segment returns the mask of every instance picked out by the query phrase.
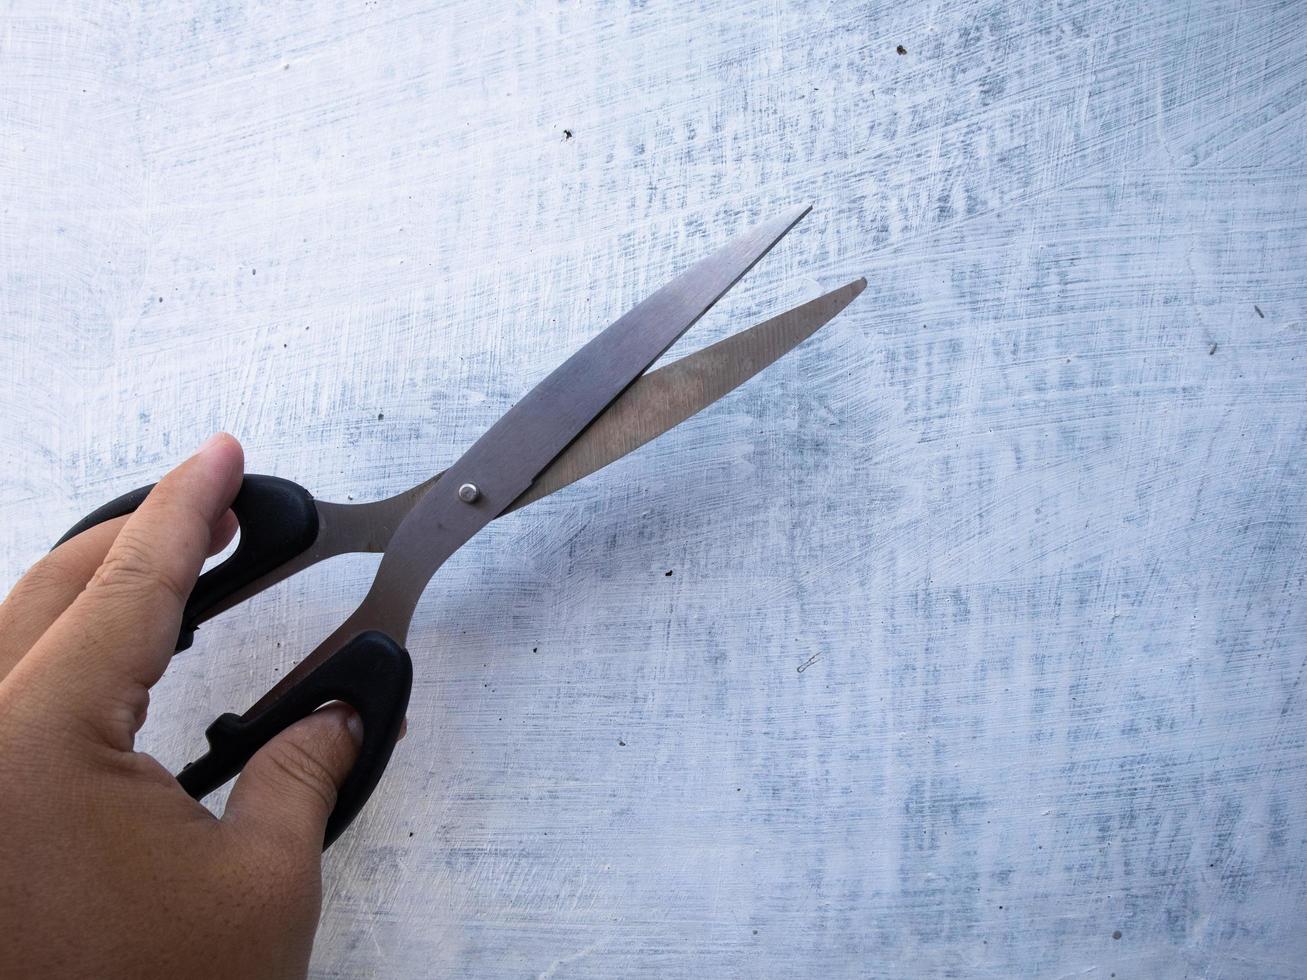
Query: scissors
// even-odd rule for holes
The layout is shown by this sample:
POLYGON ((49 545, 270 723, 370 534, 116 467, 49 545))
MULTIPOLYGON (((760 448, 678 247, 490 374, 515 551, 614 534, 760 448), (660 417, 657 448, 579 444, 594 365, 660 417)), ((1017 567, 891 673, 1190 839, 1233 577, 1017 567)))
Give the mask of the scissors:
MULTIPOLYGON (((550 494, 611 463, 705 408, 796 346, 844 309, 866 286, 865 278, 856 280, 650 373, 645 371, 807 214, 811 206, 798 206, 748 230, 683 272, 599 333, 515 404, 448 469, 393 497, 360 505, 319 501, 296 482, 248 473, 232 505, 240 527, 239 544, 225 561, 200 575, 186 605, 176 651, 189 648, 198 625, 322 560, 345 553, 381 552, 383 556, 366 597, 341 625, 243 714, 224 713, 205 730, 209 750, 177 774, 182 787, 197 801, 232 779, 262 745, 292 724, 333 700, 348 703, 363 719, 363 737, 357 760, 341 787, 324 835, 325 851, 360 812, 378 784, 397 742, 412 687, 412 662, 405 645, 414 610, 431 577, 449 557, 491 521, 550 494)), ((93 511, 64 535, 59 544, 92 526, 135 511, 152 485, 131 491, 93 511)))

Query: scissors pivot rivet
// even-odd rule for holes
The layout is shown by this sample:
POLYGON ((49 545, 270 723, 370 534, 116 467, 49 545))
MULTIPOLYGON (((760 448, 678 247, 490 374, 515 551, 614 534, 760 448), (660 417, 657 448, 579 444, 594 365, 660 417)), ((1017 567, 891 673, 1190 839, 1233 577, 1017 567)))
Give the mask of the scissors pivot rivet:
POLYGON ((463 484, 459 487, 457 492, 460 500, 466 503, 474 503, 480 498, 480 489, 474 484, 469 482, 463 484))

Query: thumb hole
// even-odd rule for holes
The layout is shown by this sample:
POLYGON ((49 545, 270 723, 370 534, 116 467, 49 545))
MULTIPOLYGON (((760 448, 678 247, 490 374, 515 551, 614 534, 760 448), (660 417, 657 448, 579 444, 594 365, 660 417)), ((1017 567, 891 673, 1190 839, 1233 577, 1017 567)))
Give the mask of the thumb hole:
POLYGON ((250 833, 276 840, 285 846, 310 848, 315 860, 321 851, 326 822, 336 802, 337 789, 349 773, 362 741, 362 721, 348 705, 334 703, 295 723, 262 747, 245 767, 232 789, 223 819, 242 833, 250 833))

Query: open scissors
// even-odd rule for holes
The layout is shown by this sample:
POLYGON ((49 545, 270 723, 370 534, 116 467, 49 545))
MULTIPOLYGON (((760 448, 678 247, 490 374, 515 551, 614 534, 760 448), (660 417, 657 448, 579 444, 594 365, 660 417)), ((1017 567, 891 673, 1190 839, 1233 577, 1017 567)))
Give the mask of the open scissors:
MULTIPOLYGON (((224 713, 205 730, 210 749, 177 775, 189 795, 199 800, 233 778, 265 742, 328 702, 345 701, 362 717, 363 739, 356 762, 342 785, 325 833, 324 848, 331 844, 358 814, 377 785, 393 751, 406 712, 413 671, 405 643, 412 616, 430 578, 452 554, 492 520, 547 495, 616 460, 717 400, 805 339, 845 308, 866 286, 861 278, 646 375, 647 368, 752 268, 811 209, 801 205, 751 229, 688 269, 607 327, 517 402, 447 470, 394 497, 362 505, 317 501, 298 484, 274 477, 247 474, 232 506, 240 527, 239 545, 225 561, 200 576, 187 602, 177 651, 190 647, 196 626, 319 561, 348 552, 383 552, 375 577, 362 603, 336 630, 242 715, 224 713)), ((152 487, 133 490, 91 513, 60 538, 60 544, 89 527, 136 510, 152 487)))

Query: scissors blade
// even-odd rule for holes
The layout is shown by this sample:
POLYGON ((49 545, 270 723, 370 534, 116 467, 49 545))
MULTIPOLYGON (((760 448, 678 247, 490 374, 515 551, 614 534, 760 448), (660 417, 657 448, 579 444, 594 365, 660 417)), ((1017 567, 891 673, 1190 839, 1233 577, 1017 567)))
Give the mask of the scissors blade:
MULTIPOLYGON (((708 407, 804 341, 837 315, 865 289, 866 279, 858 279, 638 378, 538 476, 535 482, 500 515, 511 513, 564 488, 619 459, 708 407)), ((394 530, 418 501, 444 476, 443 471, 417 486, 389 498, 361 504, 344 504, 318 500, 320 534, 312 548, 227 598, 212 610, 209 619, 325 559, 348 553, 385 551, 394 530)))
POLYGON ((512 512, 555 492, 625 456, 709 406, 797 346, 841 312, 865 289, 866 279, 860 278, 637 379, 575 440, 539 476, 503 513, 512 512))
POLYGON ((259 710, 364 629, 379 629, 404 644, 412 615, 431 576, 459 547, 509 507, 576 437, 778 242, 811 208, 805 205, 792 208, 740 235, 638 304, 581 348, 510 409, 429 488, 393 531, 367 597, 341 626, 277 684, 251 711, 259 710))
MULTIPOLYGON (((574 354, 502 417, 451 469, 486 472, 482 479, 498 493, 501 485, 510 495, 487 500, 487 507, 502 513, 578 435, 733 286, 811 209, 807 205, 794 208, 746 233, 691 268, 625 314, 574 354)), ((492 488, 478 484, 485 496, 492 488)))

